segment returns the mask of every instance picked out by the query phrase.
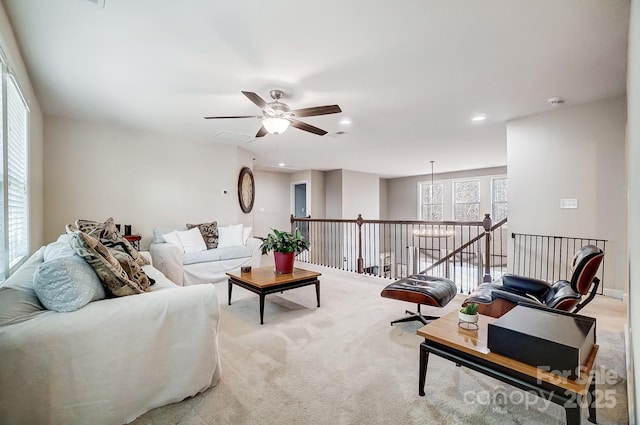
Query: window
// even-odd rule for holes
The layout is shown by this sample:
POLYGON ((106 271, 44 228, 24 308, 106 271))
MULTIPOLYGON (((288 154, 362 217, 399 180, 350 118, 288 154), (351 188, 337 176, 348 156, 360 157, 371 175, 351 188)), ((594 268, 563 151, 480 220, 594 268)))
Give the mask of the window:
POLYGON ((421 182, 419 183, 420 205, 420 220, 431 221, 443 221, 443 183, 433 183, 435 184, 421 182))
POLYGON ((460 181, 454 182, 454 220, 459 221, 479 221, 480 217, 480 183, 477 179, 470 181, 460 181))
POLYGON ((508 178, 494 178, 492 181, 492 221, 495 223, 507 217, 508 211, 508 178))
POLYGON ((2 220, 0 228, 0 281, 4 279, 28 257, 29 251, 28 170, 28 109, 20 90, 14 78, 7 72, 7 68, 3 64, 1 75, 3 84, 0 93, 0 109, 2 120, 0 137, 3 159, 0 168, 0 178, 2 190, 0 214, 2 220))

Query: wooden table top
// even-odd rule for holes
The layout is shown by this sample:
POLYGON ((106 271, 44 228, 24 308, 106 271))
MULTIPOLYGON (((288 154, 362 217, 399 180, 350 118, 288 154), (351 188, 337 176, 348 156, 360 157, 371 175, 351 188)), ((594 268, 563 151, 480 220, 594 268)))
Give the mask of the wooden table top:
POLYGON ((228 272, 226 274, 234 279, 251 285, 260 288, 296 282, 309 279, 316 278, 322 274, 320 273, 306 270, 298 268, 294 268, 293 273, 289 274, 276 274, 273 266, 253 268, 250 273, 242 273, 228 272))
POLYGON ((487 346, 488 334, 488 325, 498 319, 489 316, 479 315, 479 330, 471 330, 463 329, 458 326, 458 310, 447 314, 417 330, 417 334, 423 337, 427 340, 436 342, 473 356, 508 368, 526 375, 571 391, 577 394, 584 395, 588 392, 589 376, 593 367, 598 349, 598 345, 595 345, 578 379, 574 381, 564 377, 498 354, 492 353, 487 346))

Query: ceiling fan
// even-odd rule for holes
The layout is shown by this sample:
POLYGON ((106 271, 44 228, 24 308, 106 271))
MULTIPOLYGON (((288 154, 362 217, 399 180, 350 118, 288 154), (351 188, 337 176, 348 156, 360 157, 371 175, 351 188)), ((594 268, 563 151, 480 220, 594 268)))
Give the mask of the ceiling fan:
POLYGON ((270 90, 270 96, 275 100, 268 103, 257 94, 253 92, 241 91, 245 96, 255 104, 262 109, 263 115, 259 116, 250 115, 242 116, 227 116, 203 117, 207 119, 261 118, 262 120, 262 125, 255 137, 264 137, 267 133, 276 134, 281 134, 290 126, 322 136, 328 132, 321 129, 300 121, 295 118, 299 117, 316 116, 343 112, 338 105, 318 106, 292 110, 287 105, 279 101, 285 92, 279 90, 270 90))

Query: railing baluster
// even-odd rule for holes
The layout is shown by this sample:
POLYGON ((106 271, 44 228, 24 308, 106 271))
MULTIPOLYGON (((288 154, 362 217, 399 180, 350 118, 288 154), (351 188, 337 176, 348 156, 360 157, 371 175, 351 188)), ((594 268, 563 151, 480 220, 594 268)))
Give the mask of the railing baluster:
MULTIPOLYGON (((360 215, 354 220, 298 218, 292 217, 292 229, 296 227, 304 231, 310 242, 310 250, 299 256, 299 260, 344 270, 390 278, 400 278, 416 272, 449 277, 457 283, 461 291, 470 292, 483 280, 501 276, 504 271, 503 225, 506 219, 493 226, 486 226, 481 222, 445 222, 366 220, 360 215), (502 243, 497 248, 494 243, 502 243)), ((521 249, 517 240, 513 249, 521 249)))

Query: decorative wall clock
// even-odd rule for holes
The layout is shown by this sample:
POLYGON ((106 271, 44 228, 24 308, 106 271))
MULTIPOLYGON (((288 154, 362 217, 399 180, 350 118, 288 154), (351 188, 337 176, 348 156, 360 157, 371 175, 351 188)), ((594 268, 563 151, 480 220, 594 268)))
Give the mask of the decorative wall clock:
POLYGON ((255 186, 254 177, 250 168, 246 167, 243 167, 240 172, 238 182, 238 193, 239 203, 241 208, 244 213, 248 213, 251 212, 254 204, 255 194, 255 186))

